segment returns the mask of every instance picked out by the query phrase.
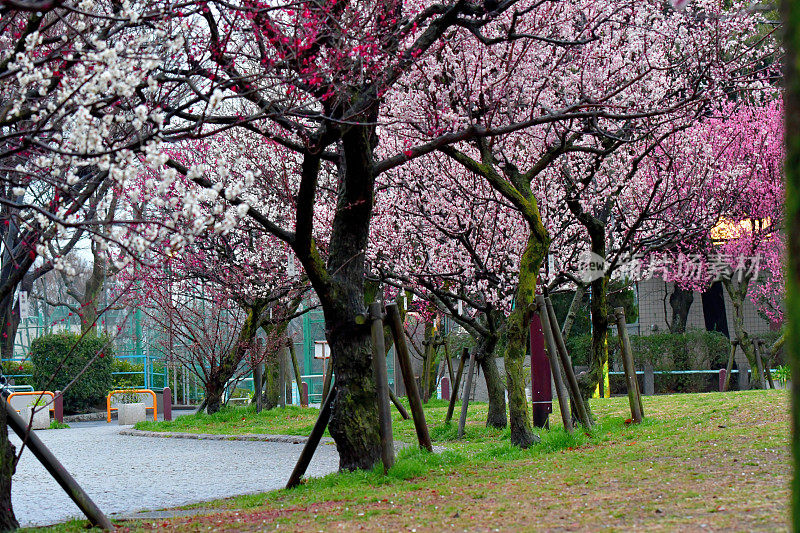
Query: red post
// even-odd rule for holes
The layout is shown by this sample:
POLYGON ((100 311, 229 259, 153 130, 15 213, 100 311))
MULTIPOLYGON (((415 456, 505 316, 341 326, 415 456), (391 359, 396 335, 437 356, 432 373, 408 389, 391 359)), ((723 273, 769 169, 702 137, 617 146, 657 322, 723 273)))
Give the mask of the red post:
POLYGON ((530 329, 531 373, 531 395, 533 418, 533 422, 536 427, 548 427, 548 419, 552 409, 551 367, 545 349, 545 341, 540 319, 538 315, 534 313, 531 320, 530 329))
POLYGON ((726 377, 727 373, 725 368, 719 370, 719 391, 721 392, 725 392, 725 387, 726 377))
POLYGON ((55 391, 54 404, 54 417, 59 423, 63 423, 63 396, 61 391, 55 391))
POLYGON ((171 389, 168 387, 164 387, 162 396, 163 402, 163 415, 165 421, 172 421, 172 408, 171 389))
POLYGON ((304 407, 308 407, 309 404, 308 399, 308 386, 307 382, 303 381, 302 384, 302 392, 301 405, 304 407))
POLYGON ((450 399, 450 382, 449 377, 445 376, 441 380, 441 389, 442 399, 449 401, 450 399))

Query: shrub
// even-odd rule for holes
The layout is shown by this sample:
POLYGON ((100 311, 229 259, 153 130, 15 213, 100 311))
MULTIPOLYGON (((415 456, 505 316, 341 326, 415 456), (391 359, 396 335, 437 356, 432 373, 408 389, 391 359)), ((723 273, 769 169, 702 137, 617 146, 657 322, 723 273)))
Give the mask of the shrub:
POLYGON ((2 371, 4 376, 28 375, 24 377, 16 377, 12 378, 15 385, 29 385, 33 386, 33 382, 32 375, 34 371, 33 365, 31 362, 26 360, 27 361, 2 361, 2 371))
POLYGON ((64 410, 70 412, 78 412, 85 411, 103 400, 113 385, 112 375, 113 347, 106 338, 86 335, 82 340, 78 334, 66 333, 44 335, 31 343, 30 358, 34 366, 33 379, 34 385, 37 389, 64 390, 64 410), (64 389, 81 371, 92 360, 86 371, 68 388, 64 389), (58 368, 63 359, 64 365, 58 368))
POLYGON ((125 374, 113 374, 113 389, 136 389, 144 387, 144 363, 133 363, 126 359, 114 359, 111 368, 112 373, 125 372, 125 374), (138 374, 131 374, 128 372, 135 372, 138 374))

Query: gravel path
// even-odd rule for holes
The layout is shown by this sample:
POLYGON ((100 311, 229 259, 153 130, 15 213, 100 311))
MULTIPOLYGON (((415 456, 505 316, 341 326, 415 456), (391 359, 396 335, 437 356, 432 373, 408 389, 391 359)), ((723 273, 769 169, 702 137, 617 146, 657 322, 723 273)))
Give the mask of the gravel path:
MULTIPOLYGON (((303 444, 158 438, 120 435, 117 423, 74 423, 70 429, 38 431, 38 435, 105 513, 126 514, 141 510, 169 507, 241 494, 262 492, 283 487, 302 449, 303 444)), ((16 516, 22 526, 51 524, 82 515, 79 510, 27 449, 23 454, 13 479, 12 498, 16 516)), ((335 471, 338 466, 338 455, 333 445, 320 445, 306 475, 319 476, 335 471)), ((19 439, 12 435, 12 442, 19 446, 19 439)))

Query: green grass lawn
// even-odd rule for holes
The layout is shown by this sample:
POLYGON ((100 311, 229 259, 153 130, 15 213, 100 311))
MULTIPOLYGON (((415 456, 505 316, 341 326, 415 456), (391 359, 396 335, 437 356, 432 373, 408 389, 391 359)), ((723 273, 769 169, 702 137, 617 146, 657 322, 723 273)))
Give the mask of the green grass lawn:
MULTIPOLYGON (((721 394, 687 394, 644 398, 646 421, 638 427, 624 423, 629 416, 626 397, 591 401, 600 423, 588 434, 580 430, 569 436, 557 422, 549 431, 540 431, 542 442, 524 452, 509 444, 507 431, 489 431, 481 428, 485 405, 474 404, 465 441, 453 441, 454 428, 440 426, 447 405, 434 401, 426 412, 433 437, 445 446, 446 452, 431 455, 411 447, 400 452, 395 466, 385 477, 379 469, 314 478, 297 489, 230 498, 194 506, 214 514, 162 521, 125 523, 132 530, 171 529, 182 531, 260 531, 268 529, 307 531, 351 530, 426 531, 455 530, 511 531, 560 530, 750 531, 786 529, 789 473, 787 394, 783 391, 752 391, 721 394)), ((257 414, 246 409, 232 410, 210 417, 191 417, 156 426, 162 430, 232 433, 308 433, 317 412, 288 407, 285 411, 257 414)), ((413 424, 395 419, 395 437, 413 443, 413 424)), ((82 524, 75 522, 62 526, 62 530, 78 530, 82 524)), ((263 465, 254 465, 254 473, 269 466, 267 457, 263 465)))
MULTIPOLYGON (((172 421, 147 421, 136 424, 135 428, 140 430, 239 435, 246 434, 262 434, 309 435, 319 413, 318 409, 288 406, 284 409, 265 410, 257 414, 254 406, 226 407, 213 415, 199 414, 181 416, 172 421)), ((447 413, 448 402, 441 400, 430 400, 425 406, 425 415, 433 441, 443 441, 455 439, 457 423, 462 403, 458 402, 453 416, 454 424, 445 426, 443 422, 447 413)), ((470 406, 467 423, 465 430, 467 440, 472 441, 495 440, 499 438, 508 438, 508 430, 494 430, 485 428, 487 407, 485 403, 473 402, 470 406)), ((416 437, 413 420, 403 420, 398 411, 392 406, 393 427, 394 439, 409 443, 415 442, 416 437)), ((407 400, 403 398, 406 409, 410 412, 407 400)))

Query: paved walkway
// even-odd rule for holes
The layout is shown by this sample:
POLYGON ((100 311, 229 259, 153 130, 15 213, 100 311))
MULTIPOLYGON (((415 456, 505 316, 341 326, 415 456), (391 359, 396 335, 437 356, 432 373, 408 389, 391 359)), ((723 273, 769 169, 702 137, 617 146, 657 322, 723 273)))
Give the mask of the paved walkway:
MULTIPOLYGON (((38 431, 38 435, 105 513, 125 514, 137 511, 159 509, 241 494, 262 492, 283 487, 302 449, 303 444, 158 438, 120 435, 117 423, 72 423, 70 429, 38 431)), ((23 454, 13 478, 12 498, 16 516, 22 526, 51 524, 83 515, 27 449, 23 454)), ((333 445, 320 445, 306 475, 319 476, 335 471, 338 466, 338 455, 333 445)), ((18 446, 20 440, 12 435, 12 442, 18 446)))

